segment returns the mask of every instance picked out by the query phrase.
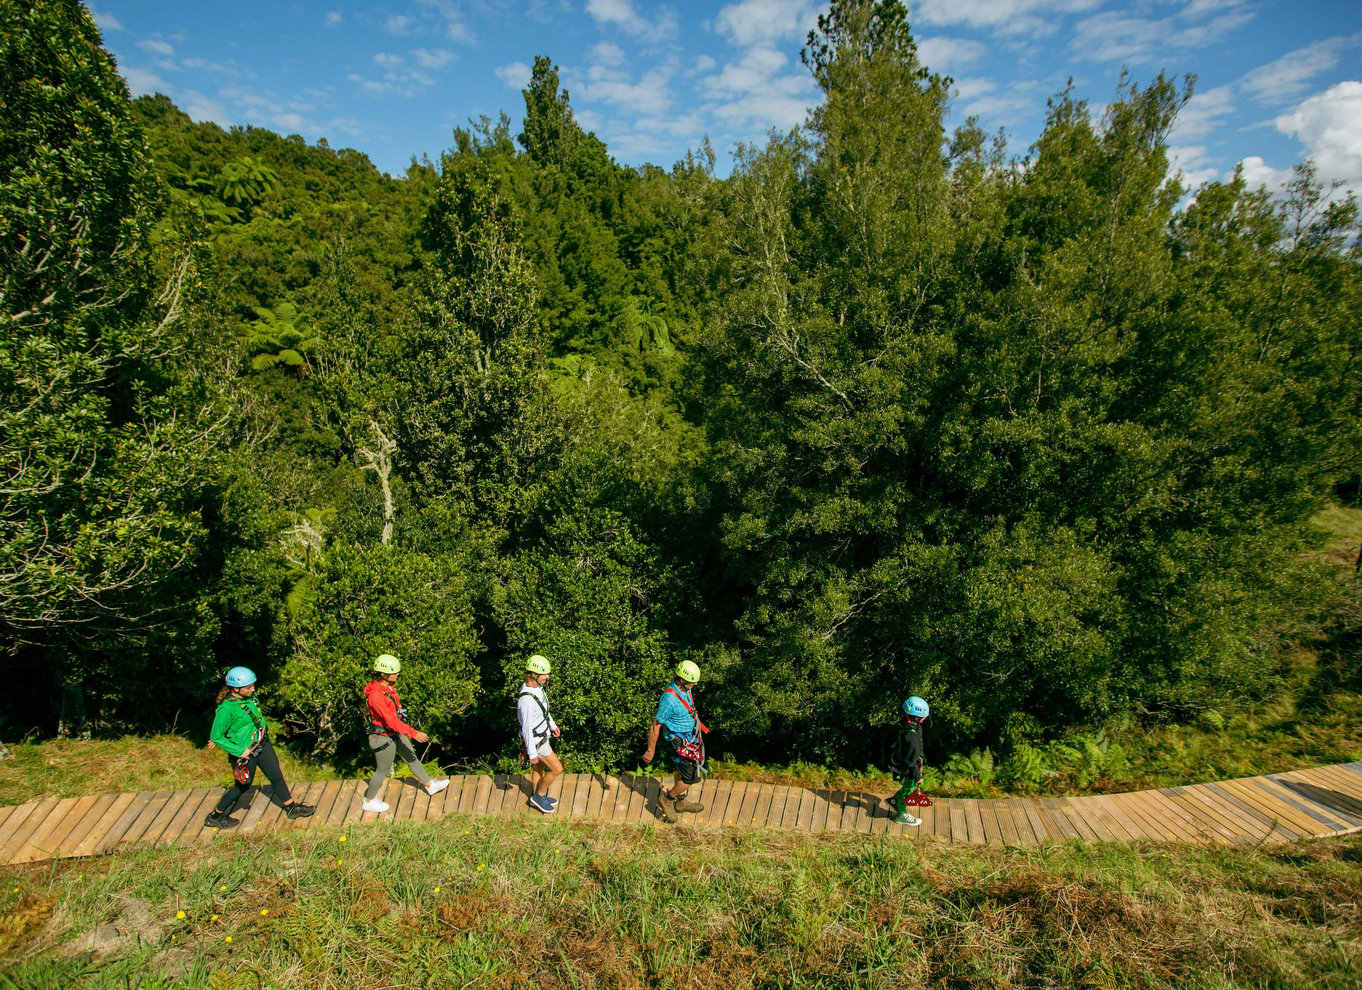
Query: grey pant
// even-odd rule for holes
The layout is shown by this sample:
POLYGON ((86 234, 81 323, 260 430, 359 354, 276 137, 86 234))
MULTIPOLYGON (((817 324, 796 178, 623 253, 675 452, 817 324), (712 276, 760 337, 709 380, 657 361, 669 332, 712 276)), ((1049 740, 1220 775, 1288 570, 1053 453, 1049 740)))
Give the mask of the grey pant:
POLYGON ((413 774, 422 785, 428 784, 431 779, 424 769, 408 737, 400 734, 391 737, 372 733, 368 737, 370 749, 375 753, 377 767, 366 788, 365 797, 367 801, 377 796, 397 756, 401 756, 411 769, 413 774))

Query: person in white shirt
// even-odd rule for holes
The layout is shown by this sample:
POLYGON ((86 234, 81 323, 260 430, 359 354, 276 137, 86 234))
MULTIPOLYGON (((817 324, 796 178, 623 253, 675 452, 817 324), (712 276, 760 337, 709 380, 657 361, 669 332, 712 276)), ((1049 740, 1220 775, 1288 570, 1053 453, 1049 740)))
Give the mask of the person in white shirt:
POLYGON ((550 678, 551 666, 544 656, 536 654, 527 659, 525 680, 518 695, 516 705, 523 752, 531 765, 532 794, 529 800, 530 807, 544 814, 553 814, 558 800, 549 796, 548 791, 552 782, 563 770, 561 762, 552 749, 550 739, 560 736, 560 730, 550 713, 544 688, 550 678))

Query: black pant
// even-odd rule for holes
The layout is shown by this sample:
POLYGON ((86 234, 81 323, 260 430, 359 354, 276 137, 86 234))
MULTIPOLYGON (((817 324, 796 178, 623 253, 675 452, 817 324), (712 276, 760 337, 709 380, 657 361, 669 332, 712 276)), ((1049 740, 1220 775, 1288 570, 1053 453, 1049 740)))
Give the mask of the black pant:
MULTIPOLYGON (((264 739, 255 755, 249 758, 247 765, 247 782, 243 785, 234 780, 232 786, 227 789, 215 808, 218 813, 229 813, 251 786, 257 766, 262 771, 273 786, 275 796, 282 804, 293 800, 290 791, 281 771, 277 757, 268 739, 264 739)), ((228 755, 229 766, 235 768, 236 758, 228 755)))

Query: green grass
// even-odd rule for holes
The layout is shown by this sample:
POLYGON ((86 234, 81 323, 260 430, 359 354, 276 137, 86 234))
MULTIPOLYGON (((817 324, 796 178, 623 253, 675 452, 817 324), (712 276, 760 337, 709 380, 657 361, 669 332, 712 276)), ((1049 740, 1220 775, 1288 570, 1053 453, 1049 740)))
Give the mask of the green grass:
POLYGON ((967 849, 894 838, 513 821, 454 816, 438 822, 225 837, 199 848, 139 852, 0 871, 0 987, 85 990, 362 988, 567 987, 1106 987, 1111 988, 1356 987, 1362 970, 1362 838, 1354 837, 1270 849, 1052 845, 1037 850, 967 849))

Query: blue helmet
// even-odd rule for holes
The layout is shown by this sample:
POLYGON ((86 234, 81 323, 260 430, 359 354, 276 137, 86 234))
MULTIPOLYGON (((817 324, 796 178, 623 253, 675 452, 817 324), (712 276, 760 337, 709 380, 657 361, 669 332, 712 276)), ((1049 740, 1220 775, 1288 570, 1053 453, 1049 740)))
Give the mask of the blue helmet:
POLYGON ((229 670, 226 675, 225 682, 227 686, 234 688, 244 687, 255 683, 257 678, 252 670, 243 666, 237 666, 229 670))
POLYGON ((915 717, 922 718, 928 717, 930 710, 928 703, 922 698, 916 695, 910 697, 904 701, 902 709, 905 714, 915 717))

